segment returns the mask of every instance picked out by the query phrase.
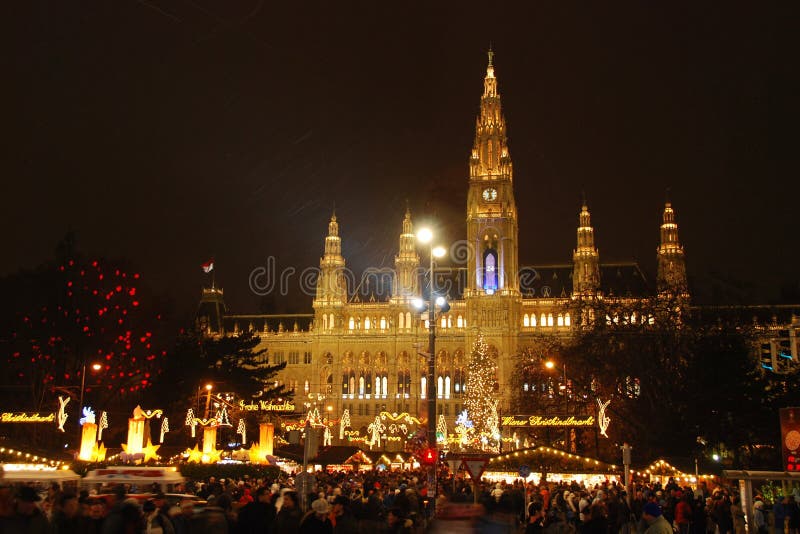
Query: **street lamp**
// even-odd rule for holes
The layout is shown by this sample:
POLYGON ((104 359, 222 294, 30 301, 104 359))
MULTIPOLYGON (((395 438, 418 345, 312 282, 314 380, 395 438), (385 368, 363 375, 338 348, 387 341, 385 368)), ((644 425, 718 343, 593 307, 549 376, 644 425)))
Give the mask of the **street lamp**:
MULTIPOLYGON (((418 241, 423 244, 429 244, 429 256, 430 260, 429 281, 428 316, 429 337, 428 352, 428 368, 426 386, 428 410, 427 439, 428 449, 437 449, 437 459, 438 455, 437 441, 435 437, 436 417, 435 363, 435 345, 436 319, 435 314, 437 304, 445 312, 448 306, 445 297, 435 295, 434 285, 435 281, 434 276, 435 258, 440 258, 445 256, 447 252, 443 246, 432 246, 433 234, 429 228, 423 228, 418 231, 417 236, 418 241)), ((436 461, 429 470, 429 494, 435 502, 436 496, 436 461)))
MULTIPOLYGON (((569 416, 568 415, 568 395, 567 382, 566 363, 563 363, 563 379, 562 383, 558 389, 563 390, 564 399, 564 403, 565 417, 569 416)), ((564 444, 565 450, 569 450, 569 427, 565 426, 564 444)), ((556 364, 551 360, 545 361, 545 367, 552 370, 556 368, 556 364)))

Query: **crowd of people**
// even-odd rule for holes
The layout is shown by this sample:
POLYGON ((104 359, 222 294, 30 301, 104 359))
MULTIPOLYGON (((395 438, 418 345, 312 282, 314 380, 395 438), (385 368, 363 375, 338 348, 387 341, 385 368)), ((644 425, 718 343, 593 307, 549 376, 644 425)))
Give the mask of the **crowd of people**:
MULTIPOLYGON (((680 486, 672 480, 666 484, 635 484, 629 497, 623 487, 611 482, 588 487, 577 483, 525 483, 520 479, 512 483, 479 483, 476 497, 470 479, 446 477, 440 478, 436 500, 430 496, 424 471, 388 471, 357 474, 345 472, 315 474, 314 483, 303 492, 295 479, 284 474, 275 480, 259 479, 224 480, 212 477, 204 481, 193 481, 175 490, 186 496, 165 495, 157 489, 115 486, 106 494, 75 493, 52 486, 44 496, 31 487, 0 487, 0 534, 24 533, 29 534, 239 534, 263 533, 280 534, 363 534, 441 532, 495 532, 549 534, 745 534, 745 513, 736 494, 723 486, 710 490, 703 482, 694 488, 680 486)), ((800 495, 785 496, 771 506, 772 521, 768 521, 761 495, 753 501, 753 533, 798 534, 800 495)))

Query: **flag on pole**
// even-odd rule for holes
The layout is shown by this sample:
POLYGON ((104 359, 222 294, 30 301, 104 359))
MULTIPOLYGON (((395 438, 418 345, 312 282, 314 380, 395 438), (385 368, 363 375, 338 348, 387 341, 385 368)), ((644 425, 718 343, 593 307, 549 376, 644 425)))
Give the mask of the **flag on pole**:
POLYGON ((214 266, 214 262, 213 259, 212 259, 207 262, 202 264, 201 267, 205 273, 209 273, 213 270, 214 266))

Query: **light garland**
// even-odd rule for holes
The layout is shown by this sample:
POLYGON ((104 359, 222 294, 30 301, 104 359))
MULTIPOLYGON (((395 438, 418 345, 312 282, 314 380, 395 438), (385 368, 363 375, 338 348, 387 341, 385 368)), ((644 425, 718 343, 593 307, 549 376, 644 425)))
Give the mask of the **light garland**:
POLYGON ((490 458, 489 462, 498 462, 520 457, 520 455, 525 456, 537 453, 546 454, 567 459, 575 460, 590 465, 599 466, 602 464, 609 467, 613 470, 617 470, 617 466, 613 464, 608 464, 592 458, 586 457, 547 447, 541 446, 533 449, 517 451, 497 456, 490 458))
POLYGON ((27 459, 39 462, 47 463, 54 466, 58 466, 67 465, 62 461, 53 460, 42 456, 36 455, 32 455, 12 448, 0 447, 0 454, 14 455, 18 457, 23 457, 27 459))

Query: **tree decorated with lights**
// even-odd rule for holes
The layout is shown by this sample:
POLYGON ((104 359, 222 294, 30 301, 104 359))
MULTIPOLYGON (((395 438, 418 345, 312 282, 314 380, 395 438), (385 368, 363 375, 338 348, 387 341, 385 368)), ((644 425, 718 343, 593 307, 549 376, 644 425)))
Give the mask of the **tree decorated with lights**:
POLYGON ((45 263, 33 270, 21 272, 0 280, 0 288, 9 301, 0 318, 0 357, 7 379, 20 386, 8 396, 6 406, 39 410, 55 406, 56 395, 67 393, 77 402, 82 382, 86 394, 93 404, 101 406, 147 389, 159 371, 165 352, 161 345, 163 322, 160 313, 152 308, 152 301, 142 292, 140 274, 126 269, 124 262, 84 257, 75 250, 74 238, 68 235, 59 246, 56 260, 45 263))
POLYGON ((479 332, 473 346, 471 355, 467 370, 467 381, 465 389, 466 400, 465 405, 469 420, 474 424, 474 435, 478 442, 478 446, 482 448, 493 448, 497 438, 495 421, 496 417, 496 409, 494 388, 496 380, 496 366, 489 352, 489 346, 485 343, 482 333, 479 332))

